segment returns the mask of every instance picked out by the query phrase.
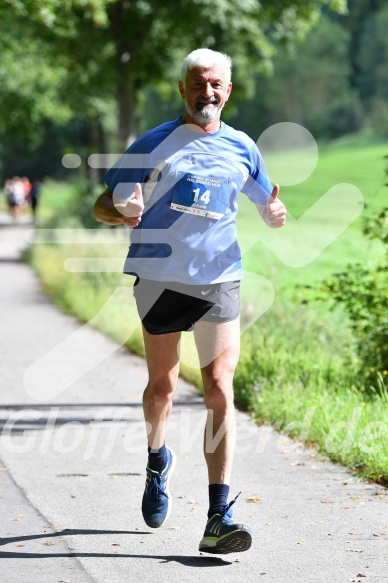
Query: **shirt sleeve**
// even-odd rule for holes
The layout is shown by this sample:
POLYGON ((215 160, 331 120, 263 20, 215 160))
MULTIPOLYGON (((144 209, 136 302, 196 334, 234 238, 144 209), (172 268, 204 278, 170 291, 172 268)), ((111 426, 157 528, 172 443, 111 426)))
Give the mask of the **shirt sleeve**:
POLYGON ((128 198, 134 191, 136 182, 143 184, 148 180, 151 170, 149 167, 149 152, 144 152, 145 149, 141 139, 139 139, 131 145, 112 167, 103 175, 103 180, 109 189, 118 197, 124 199, 128 198))
POLYGON ((250 150, 250 158, 251 166, 249 175, 241 191, 246 194, 251 201, 257 204, 265 205, 272 193, 272 185, 267 173, 267 172, 263 158, 257 146, 252 141, 252 147, 250 150))

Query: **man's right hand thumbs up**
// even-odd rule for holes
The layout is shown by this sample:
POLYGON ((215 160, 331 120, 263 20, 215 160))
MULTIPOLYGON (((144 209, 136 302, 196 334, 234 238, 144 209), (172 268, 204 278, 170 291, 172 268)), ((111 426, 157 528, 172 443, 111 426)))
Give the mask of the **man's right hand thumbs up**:
POLYGON ((144 209, 144 205, 142 193, 142 188, 140 183, 136 183, 134 193, 129 197, 125 200, 121 199, 113 194, 113 202, 115 207, 123 216, 123 223, 130 227, 134 227, 138 225, 141 220, 141 216, 144 209))

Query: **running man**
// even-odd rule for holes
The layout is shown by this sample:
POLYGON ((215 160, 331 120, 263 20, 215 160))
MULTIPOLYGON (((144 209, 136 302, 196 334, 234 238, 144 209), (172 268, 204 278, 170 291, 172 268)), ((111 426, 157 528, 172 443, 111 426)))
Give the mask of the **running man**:
POLYGON ((108 189, 97 199, 94 210, 96 220, 111 225, 126 225, 131 228, 131 244, 125 264, 124 272, 135 276, 134 293, 142 324, 149 380, 143 396, 143 407, 148 436, 148 461, 142 507, 143 517, 148 526, 158 528, 168 520, 172 504, 169 484, 177 456, 165 443, 165 433, 179 372, 179 342, 182 331, 193 331, 198 352, 204 389, 204 399, 208 414, 206 430, 212 437, 222 435, 216 447, 210 449, 204 441, 204 453, 208 470, 209 509, 204 534, 199 546, 200 551, 220 554, 247 550, 251 547, 252 534, 250 526, 233 521, 232 507, 237 497, 228 503, 229 490, 236 435, 233 378, 240 350, 239 288, 243 273, 236 229, 237 199, 240 192, 246 193, 269 228, 283 227, 286 219, 286 208, 278 198, 279 187, 271 185, 260 153, 256 145, 247 135, 228 126, 220 119, 222 110, 232 91, 230 56, 207 49, 197 49, 183 60, 179 92, 185 103, 184 116, 154 128, 139 138, 103 177, 108 189))

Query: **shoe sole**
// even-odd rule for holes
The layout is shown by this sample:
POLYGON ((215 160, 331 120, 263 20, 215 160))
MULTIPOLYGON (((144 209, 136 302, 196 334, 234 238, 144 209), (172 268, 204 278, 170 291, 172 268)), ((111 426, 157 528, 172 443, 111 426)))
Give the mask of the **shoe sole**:
POLYGON ((248 550, 251 546, 252 540, 252 536, 250 532, 246 530, 236 530, 217 540, 214 540, 203 538, 199 546, 199 551, 214 554, 226 554, 234 552, 242 552, 248 550))

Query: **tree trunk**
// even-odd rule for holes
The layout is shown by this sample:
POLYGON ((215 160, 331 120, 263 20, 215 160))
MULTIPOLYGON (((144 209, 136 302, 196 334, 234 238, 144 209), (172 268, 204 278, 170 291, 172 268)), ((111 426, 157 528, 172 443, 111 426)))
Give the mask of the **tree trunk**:
MULTIPOLYGON (((103 154, 107 153, 106 134, 101 119, 97 114, 95 117, 90 117, 84 120, 81 136, 81 140, 84 152, 84 156, 87 158, 90 154, 103 154)), ((91 185, 102 181, 101 180, 106 171, 104 168, 94 168, 88 165, 86 168, 86 176, 91 185)))
POLYGON ((118 152, 123 152, 137 138, 138 132, 138 119, 137 115, 138 93, 141 84, 137 78, 132 63, 136 62, 136 52, 137 46, 133 36, 130 35, 128 29, 128 22, 132 22, 133 15, 133 7, 130 0, 118 0, 110 5, 109 11, 110 24, 112 37, 115 41, 117 74, 116 95, 118 115, 118 137, 117 144, 118 152))
POLYGON ((118 146, 120 152, 126 150, 129 145, 133 143, 138 136, 138 111, 137 113, 138 98, 137 91, 138 93, 137 81, 128 77, 128 69, 126 66, 126 69, 118 83, 117 90, 118 122, 118 146))
MULTIPOLYGON (((98 146, 98 152, 103 154, 107 153, 107 145, 106 134, 105 129, 101 120, 99 116, 95 121, 96 143, 98 146)), ((106 171, 106 168, 98 168, 97 171, 97 175, 100 182, 101 182, 102 178, 106 171)))

